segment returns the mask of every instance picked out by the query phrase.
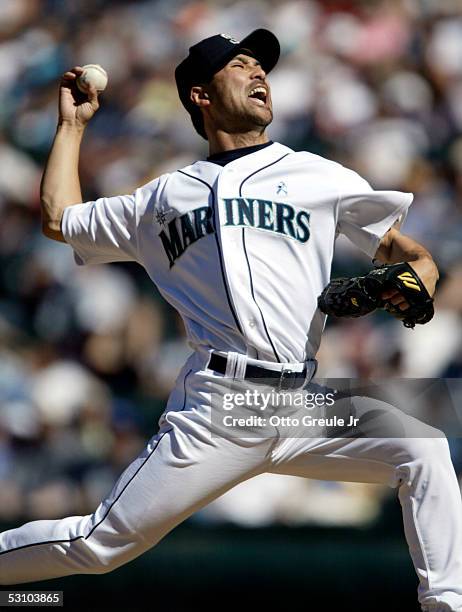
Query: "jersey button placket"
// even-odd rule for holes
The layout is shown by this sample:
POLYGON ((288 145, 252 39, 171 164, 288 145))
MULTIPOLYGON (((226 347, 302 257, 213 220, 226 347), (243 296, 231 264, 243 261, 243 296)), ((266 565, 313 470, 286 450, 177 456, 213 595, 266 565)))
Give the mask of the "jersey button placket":
POLYGON ((248 289, 249 282, 247 277, 248 269, 242 242, 242 229, 238 227, 226 227, 226 212, 224 208, 224 199, 238 197, 240 180, 239 171, 235 168, 226 166, 220 173, 217 182, 216 189, 218 205, 218 216, 217 223, 222 249, 226 275, 237 316, 242 323, 243 331, 248 343, 253 345, 258 342, 258 328, 255 314, 252 310, 252 302, 250 294, 248 300, 244 299, 248 289))

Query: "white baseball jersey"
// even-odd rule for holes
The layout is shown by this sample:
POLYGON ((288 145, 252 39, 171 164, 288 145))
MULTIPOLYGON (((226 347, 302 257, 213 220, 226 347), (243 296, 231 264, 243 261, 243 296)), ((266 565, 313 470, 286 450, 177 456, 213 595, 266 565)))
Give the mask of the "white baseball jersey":
POLYGON ((166 174, 136 190, 133 195, 106 198, 65 208, 61 232, 75 251, 77 263, 98 264, 123 260, 137 261, 144 267, 165 298, 178 310, 184 320, 190 344, 246 354, 250 357, 273 362, 301 362, 316 355, 326 317, 317 309, 317 297, 329 281, 335 238, 341 232, 372 258, 381 238, 398 217, 405 214, 412 201, 412 194, 393 191, 375 191, 356 173, 336 163, 306 152, 296 152, 278 142, 221 166, 209 161, 199 161, 177 172, 166 174))
MULTIPOLYGON (((276 425, 273 438, 262 435, 245 418, 241 436, 212 435, 213 417, 220 419, 220 403, 231 388, 250 389, 245 367, 255 359, 272 362, 269 369, 284 370, 274 362, 300 362, 315 355, 325 318, 317 309, 317 297, 329 280, 335 237, 342 232, 370 257, 374 255, 381 237, 411 203, 412 195, 390 191, 375 191, 355 173, 315 155, 295 152, 275 143, 222 165, 203 160, 179 171, 161 177, 136 190, 132 196, 107 198, 65 208, 61 230, 82 264, 132 260, 142 264, 167 300, 182 314, 194 351, 181 371, 159 423, 159 432, 153 436, 142 453, 126 468, 111 491, 92 514, 31 522, 0 534, 0 584, 16 584, 75 574, 108 572, 131 560, 158 543, 176 525, 235 485, 261 473, 276 473, 324 479, 382 483, 398 488, 406 538, 419 581, 419 599, 423 610, 462 610, 462 506, 457 478, 452 465, 448 444, 440 432, 382 402, 364 397, 351 398, 355 415, 376 420, 379 413, 387 416, 403 435, 338 437, 337 431, 310 434, 294 425, 288 436, 276 425), (214 349, 227 352, 226 373, 211 368, 210 354, 214 349)), ((263 417, 260 408, 248 401, 242 413, 251 419, 263 417)), ((341 397, 328 414, 344 414, 341 397)), ((302 405, 295 413, 302 421, 307 412, 302 405)))

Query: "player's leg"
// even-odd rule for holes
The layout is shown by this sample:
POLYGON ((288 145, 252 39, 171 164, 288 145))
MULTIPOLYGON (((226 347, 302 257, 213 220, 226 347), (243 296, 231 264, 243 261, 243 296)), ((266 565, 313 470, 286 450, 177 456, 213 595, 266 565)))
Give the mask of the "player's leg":
MULTIPOLYGON (((241 481, 267 470, 270 442, 258 440, 247 443, 237 443, 217 437, 211 437, 206 420, 201 419, 199 404, 185 405, 181 381, 177 395, 172 394, 177 406, 168 415, 161 428, 160 433, 153 438, 144 451, 124 472, 108 497, 98 508, 94 514, 54 520, 35 521, 0 534, 0 584, 13 584, 41 580, 79 573, 105 573, 133 559, 154 545, 174 527, 194 512, 241 481)), ((194 389, 190 389, 191 395, 197 399, 194 389)))
POLYGON ((274 448, 271 472, 327 480, 367 482, 387 484, 397 488, 402 509, 405 533, 412 559, 420 581, 419 600, 424 610, 462 610, 462 505, 458 483, 451 460, 448 444, 442 432, 427 426, 384 403, 364 398, 354 398, 360 413, 388 411, 394 413, 394 422, 391 426, 400 437, 375 438, 371 437, 352 437, 311 439, 307 437, 284 439, 274 448))
POLYGON ((131 560, 153 546, 174 527, 190 515, 236 484, 263 471, 262 454, 257 448, 238 448, 233 442, 221 441, 219 445, 185 436, 174 429, 154 438, 140 457, 132 463, 122 476, 109 496, 92 515, 70 517, 59 520, 41 520, 28 523, 19 528, 0 533, 0 584, 13 584, 41 580, 78 573, 105 573, 131 560), (187 447, 194 443, 193 452, 187 447))

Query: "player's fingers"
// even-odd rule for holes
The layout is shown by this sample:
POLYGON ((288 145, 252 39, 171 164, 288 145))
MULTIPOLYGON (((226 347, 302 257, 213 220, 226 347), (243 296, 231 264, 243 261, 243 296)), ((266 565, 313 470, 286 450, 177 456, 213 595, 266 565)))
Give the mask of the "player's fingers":
POLYGON ((98 92, 94 86, 89 84, 87 87, 87 94, 90 100, 91 99, 92 100, 97 98, 98 96, 98 92))
POLYGON ((83 68, 78 66, 75 67, 67 71, 62 75, 62 79, 65 80, 74 80, 83 72, 83 68))
POLYGON ((404 301, 398 305, 394 305, 389 302, 388 302, 384 305, 384 309, 388 311, 392 311, 398 309, 402 311, 407 310, 410 306, 408 302, 404 301))
POLYGON ((93 86, 89 85, 86 92, 87 94, 88 99, 94 109, 97 110, 99 106, 98 97, 98 93, 97 89, 93 86))
POLYGON ((72 88, 73 85, 75 81, 76 75, 75 75, 68 72, 62 75, 60 82, 60 86, 63 87, 68 88, 72 88))
POLYGON ((399 293, 396 289, 392 289, 386 291, 381 294, 382 299, 386 300, 387 299, 393 298, 394 296, 399 295, 399 293))
POLYGON ((390 299, 389 301, 395 306, 403 303, 406 301, 404 297, 400 294, 397 294, 397 295, 390 299))

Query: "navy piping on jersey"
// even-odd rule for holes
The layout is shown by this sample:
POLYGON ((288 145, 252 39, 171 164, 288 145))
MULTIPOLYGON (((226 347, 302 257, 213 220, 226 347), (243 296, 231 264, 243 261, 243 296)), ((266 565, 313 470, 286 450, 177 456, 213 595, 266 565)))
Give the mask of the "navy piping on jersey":
POLYGON ((214 227, 215 239, 219 256, 220 266, 228 304, 234 319, 236 325, 241 335, 243 335, 243 331, 235 310, 231 300, 230 292, 224 270, 223 258, 219 242, 216 221, 217 214, 216 207, 215 194, 212 187, 207 183, 201 179, 180 170, 178 172, 190 178, 198 181, 208 187, 212 196, 212 222, 214 227))
MULTIPOLYGON (((92 535, 96 528, 102 524, 109 514, 111 510, 127 488, 129 484, 133 481, 140 471, 147 463, 159 446, 160 442, 171 429, 158 436, 159 437, 154 447, 141 465, 136 471, 113 502, 111 504, 103 517, 90 531, 86 536, 82 535, 76 536, 74 538, 62 539, 32 543, 3 551, 0 551, 0 555, 35 546, 63 543, 70 543, 82 539, 86 540, 92 535)), ((186 390, 186 381, 192 370, 191 368, 184 378, 183 384, 184 390, 184 396, 183 405, 180 412, 184 410, 186 406, 186 399, 187 395, 186 390)))
MULTIPOLYGON (((88 539, 99 525, 105 520, 109 513, 112 508, 121 496, 125 490, 142 468, 147 463, 148 459, 152 456, 154 452, 158 447, 160 442, 167 432, 164 432, 159 438, 156 445, 146 459, 127 483, 112 504, 111 504, 106 513, 100 521, 91 530, 85 538, 88 539)), ((184 396, 183 405, 180 412, 184 410, 186 405, 186 399, 187 395, 186 390, 186 381, 193 369, 190 369, 184 378, 183 383, 184 396)))
MULTIPOLYGON (((260 313, 264 329, 269 342, 272 348, 275 357, 278 363, 282 363, 268 330, 263 313, 255 297, 251 267, 246 247, 245 236, 245 228, 242 228, 242 240, 243 248, 247 263, 249 275, 252 297, 260 313)), ((289 155, 289 152, 275 161, 255 171, 244 179, 241 183, 239 190, 239 196, 242 197, 242 190, 244 183, 256 174, 276 164, 289 155)), ((258 350, 257 352, 257 360, 258 358, 258 350)))

